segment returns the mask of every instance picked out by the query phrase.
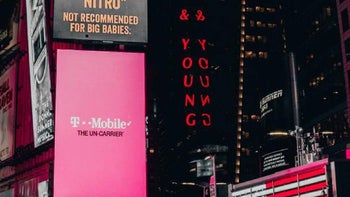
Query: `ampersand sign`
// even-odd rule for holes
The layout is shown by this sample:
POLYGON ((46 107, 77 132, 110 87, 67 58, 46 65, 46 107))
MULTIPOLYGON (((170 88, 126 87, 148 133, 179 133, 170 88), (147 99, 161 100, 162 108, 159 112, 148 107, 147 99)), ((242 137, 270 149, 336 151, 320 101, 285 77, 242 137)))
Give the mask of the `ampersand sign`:
POLYGON ((197 21, 204 21, 205 20, 205 16, 203 14, 202 10, 197 10, 196 15, 196 16, 197 21))
POLYGON ((187 9, 183 9, 182 8, 181 13, 179 17, 180 20, 187 20, 185 21, 189 20, 189 15, 187 9))

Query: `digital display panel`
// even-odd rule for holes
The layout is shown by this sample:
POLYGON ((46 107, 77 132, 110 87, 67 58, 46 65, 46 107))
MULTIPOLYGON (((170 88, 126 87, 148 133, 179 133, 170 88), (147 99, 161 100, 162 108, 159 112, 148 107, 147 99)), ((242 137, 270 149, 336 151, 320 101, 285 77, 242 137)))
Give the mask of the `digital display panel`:
POLYGON ((146 156, 145 133, 145 102, 144 53, 108 52, 69 50, 58 50, 57 65, 56 108, 54 175, 54 196, 96 196, 141 197, 146 196, 146 156))
POLYGON ((53 37, 60 39, 73 39, 84 40, 107 41, 142 43, 147 43, 147 0, 75 0, 71 1, 61 0, 55 0, 54 9, 54 26, 53 37))

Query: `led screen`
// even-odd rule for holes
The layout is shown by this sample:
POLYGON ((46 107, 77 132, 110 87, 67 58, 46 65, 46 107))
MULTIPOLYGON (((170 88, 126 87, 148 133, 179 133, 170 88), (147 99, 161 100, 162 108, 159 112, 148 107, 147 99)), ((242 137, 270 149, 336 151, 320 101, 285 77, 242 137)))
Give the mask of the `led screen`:
POLYGON ((74 197, 79 196, 100 196, 139 197, 146 196, 146 160, 145 137, 145 100, 144 53, 106 52, 70 50, 58 50, 57 67, 56 109, 54 174, 54 196, 74 197))

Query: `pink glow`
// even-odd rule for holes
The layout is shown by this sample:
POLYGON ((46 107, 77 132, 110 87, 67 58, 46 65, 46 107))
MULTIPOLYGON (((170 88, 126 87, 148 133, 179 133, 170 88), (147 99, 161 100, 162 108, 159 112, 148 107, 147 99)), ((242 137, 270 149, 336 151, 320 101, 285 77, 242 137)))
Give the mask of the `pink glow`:
POLYGON ((55 138, 54 179, 54 196, 61 197, 74 197, 78 196, 93 197, 99 196, 140 197, 146 196, 146 160, 145 137, 145 89, 144 66, 144 53, 108 52, 87 51, 71 50, 58 50, 57 59, 57 70, 55 138), (114 134, 118 136, 100 136, 104 133, 114 134))
POLYGON ((347 148, 346 151, 346 159, 350 159, 350 148, 347 148))

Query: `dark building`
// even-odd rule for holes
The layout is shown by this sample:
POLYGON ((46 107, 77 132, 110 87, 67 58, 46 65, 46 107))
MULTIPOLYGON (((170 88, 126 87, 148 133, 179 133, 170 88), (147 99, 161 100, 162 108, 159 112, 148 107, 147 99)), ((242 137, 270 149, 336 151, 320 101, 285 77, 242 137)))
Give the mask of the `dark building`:
POLYGON ((288 4, 288 13, 286 17, 288 47, 289 51, 294 52, 295 56, 299 91, 300 121, 301 125, 304 129, 303 133, 306 143, 310 143, 310 139, 314 139, 316 144, 315 151, 319 157, 338 157, 334 154, 341 154, 336 146, 342 146, 345 150, 345 144, 349 139, 349 133, 348 118, 346 98, 346 83, 344 83, 344 73, 343 58, 341 48, 344 43, 340 38, 340 31, 338 23, 338 16, 345 15, 344 12, 337 12, 336 1, 315 1, 306 2, 296 1, 290 1, 288 4))
MULTIPOLYGON (((216 174, 216 182, 221 183, 227 183, 231 181, 234 173, 233 167, 236 148, 237 128, 238 79, 239 29, 239 22, 240 10, 239 3, 227 1, 204 1, 162 1, 160 6, 159 2, 150 5, 150 9, 154 8, 159 17, 150 17, 150 29, 154 28, 150 35, 149 46, 158 53, 149 54, 150 66, 156 78, 150 84, 152 94, 149 107, 149 121, 150 149, 153 153, 149 153, 149 157, 159 154, 161 165, 164 169, 164 174, 160 175, 163 180, 162 184, 168 183, 168 187, 189 183, 199 185, 194 187, 206 187, 209 183, 209 177, 196 177, 196 161, 215 154, 216 174), (160 135, 161 140, 151 137, 152 134, 160 135), (156 115, 158 119, 152 118, 156 115)), ((166 195, 171 195, 169 191, 166 195)))
POLYGON ((284 13, 285 12, 284 1, 256 1, 242 0, 240 51, 241 104, 239 113, 241 118, 240 138, 241 148, 240 156, 236 158, 236 163, 240 163, 242 167, 236 166, 236 183, 256 178, 259 174, 272 173, 275 168, 267 170, 268 168, 263 165, 265 158, 268 158, 269 152, 282 151, 288 160, 284 161, 283 166, 285 168, 295 165, 290 159, 295 152, 292 143, 286 147, 277 147, 272 145, 277 143, 284 144, 283 141, 290 141, 287 131, 294 128, 291 96, 289 67, 286 54, 286 45, 284 13), (260 162, 260 167, 254 164, 260 162), (286 152, 284 148, 288 148, 286 152), (257 159, 261 156, 261 160, 257 159))
MULTIPOLYGON (((342 60, 343 65, 344 69, 344 83, 346 90, 346 104, 347 108, 346 112, 347 116, 345 117, 347 122, 348 124, 349 122, 349 104, 350 94, 349 71, 349 65, 350 60, 349 56, 350 46, 350 41, 349 34, 350 36, 349 25, 350 27, 349 18, 349 9, 350 2, 346 0, 341 0, 337 1, 337 12, 339 28, 340 36, 342 60)), ((344 143, 338 148, 342 150, 341 152, 343 152, 344 148, 344 143)))

